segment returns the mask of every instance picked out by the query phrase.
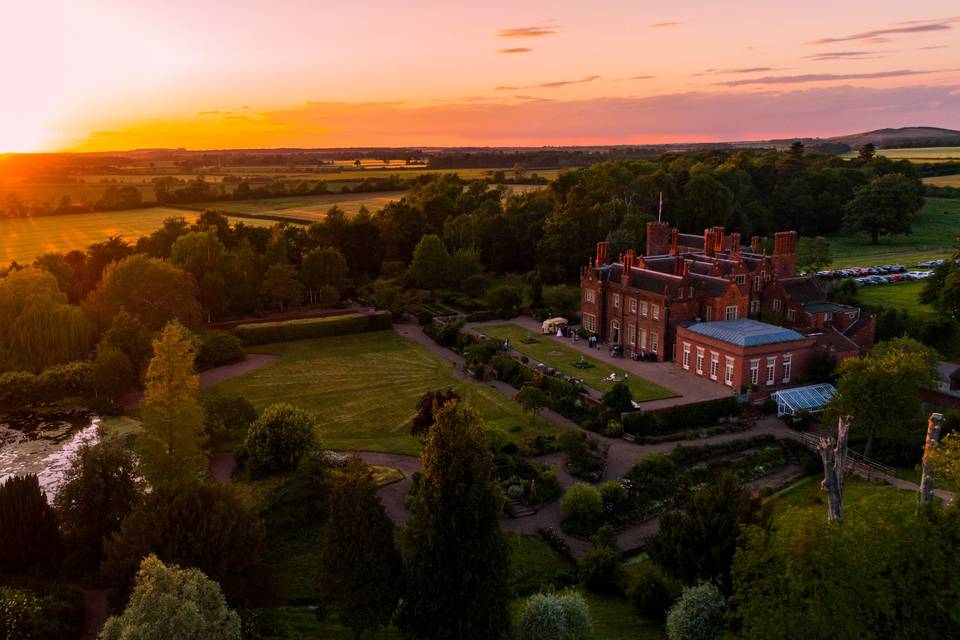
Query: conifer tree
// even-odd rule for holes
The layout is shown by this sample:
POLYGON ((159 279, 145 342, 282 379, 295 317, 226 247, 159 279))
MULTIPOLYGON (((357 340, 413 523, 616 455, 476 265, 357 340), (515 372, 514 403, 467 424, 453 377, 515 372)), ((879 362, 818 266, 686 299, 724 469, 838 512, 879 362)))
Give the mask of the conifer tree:
POLYGON ((55 515, 41 489, 36 475, 13 476, 0 485, 0 573, 13 573, 27 570, 33 566, 58 559, 61 551, 60 537, 55 515))

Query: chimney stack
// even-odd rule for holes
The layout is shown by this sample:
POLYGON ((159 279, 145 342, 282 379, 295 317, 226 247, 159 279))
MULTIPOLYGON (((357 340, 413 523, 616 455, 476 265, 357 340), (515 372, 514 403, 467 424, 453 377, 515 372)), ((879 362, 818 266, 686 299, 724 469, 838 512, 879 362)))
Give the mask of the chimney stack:
POLYGON ((714 238, 715 236, 715 229, 711 228, 704 230, 704 254, 707 256, 714 256, 715 242, 714 238))
POLYGON ((751 249, 753 253, 759 253, 760 237, 755 235, 751 237, 751 249))
POLYGON ((678 255, 678 243, 679 231, 676 227, 671 230, 671 236, 670 255, 678 255))
POLYGON ((598 242, 596 246, 596 260, 597 266, 607 265, 609 261, 608 252, 608 242, 598 242))
POLYGON ((729 253, 733 256, 739 255, 741 251, 741 234, 735 232, 730 234, 730 246, 729 253))

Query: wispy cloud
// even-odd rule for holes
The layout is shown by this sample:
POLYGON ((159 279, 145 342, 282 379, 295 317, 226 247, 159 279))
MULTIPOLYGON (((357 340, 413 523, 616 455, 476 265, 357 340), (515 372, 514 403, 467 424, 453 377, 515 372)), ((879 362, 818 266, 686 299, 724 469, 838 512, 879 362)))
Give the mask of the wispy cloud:
POLYGON ((535 89, 539 88, 550 89, 563 87, 573 85, 589 83, 601 78, 599 75, 590 75, 579 79, 573 80, 565 80, 548 82, 530 85, 518 86, 501 85, 493 88, 498 91, 513 91, 525 89, 535 89))
POLYGON ((711 69, 707 69, 699 73, 691 74, 694 76, 717 75, 736 75, 762 72, 766 72, 778 70, 778 68, 770 67, 748 67, 746 68, 711 69))
POLYGON ((530 26, 532 27, 521 27, 502 29, 497 32, 497 37, 506 38, 531 38, 548 36, 557 33, 557 29, 552 27, 530 26))
POLYGON ((647 80, 656 78, 656 76, 654 75, 636 75, 638 76, 633 76, 628 79, 632 80, 647 80))
POLYGON ((913 21, 897 23, 893 26, 843 36, 822 38, 810 41, 804 44, 811 45, 818 45, 849 41, 861 41, 872 44, 877 44, 890 41, 885 36, 923 33, 950 30, 951 24, 960 21, 960 17, 951 17, 939 20, 913 21))
POLYGON ((837 51, 833 52, 827 52, 804 56, 808 59, 815 61, 850 60, 873 59, 885 57, 884 52, 876 51, 872 52, 868 51, 837 51))
POLYGON ((501 54, 518 54, 532 52, 533 50, 532 48, 522 47, 517 47, 513 48, 509 48, 501 49, 498 52, 501 54))
POLYGON ((912 76, 928 74, 935 71, 894 70, 882 72, 837 74, 826 73, 779 76, 765 76, 757 78, 741 79, 714 83, 719 86, 733 87, 747 85, 801 84, 815 82, 858 80, 912 76))
POLYGON ((683 23, 679 21, 664 21, 662 22, 658 22, 649 24, 648 27, 655 28, 673 27, 682 25, 683 23))

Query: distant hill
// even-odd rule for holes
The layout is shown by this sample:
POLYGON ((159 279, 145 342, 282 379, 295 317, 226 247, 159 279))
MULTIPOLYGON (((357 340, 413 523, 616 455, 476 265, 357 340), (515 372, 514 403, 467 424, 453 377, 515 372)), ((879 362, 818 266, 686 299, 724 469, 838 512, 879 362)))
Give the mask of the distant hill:
POLYGON ((833 143, 845 144, 855 149, 871 142, 878 148, 952 147, 960 146, 960 131, 934 127, 904 127, 902 128, 886 128, 867 132, 829 138, 824 140, 833 143))

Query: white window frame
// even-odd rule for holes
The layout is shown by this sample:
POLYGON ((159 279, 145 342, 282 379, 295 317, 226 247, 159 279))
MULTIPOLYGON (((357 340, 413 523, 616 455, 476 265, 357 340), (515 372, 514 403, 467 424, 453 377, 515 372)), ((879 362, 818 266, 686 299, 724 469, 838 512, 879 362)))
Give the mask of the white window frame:
POLYGON ((832 312, 825 312, 824 316, 824 320, 827 322, 832 322, 833 314, 832 312))
POLYGON ((788 321, 796 321, 796 311, 793 309, 787 309, 787 316, 786 316, 788 321))
POLYGON ((631 299, 630 302, 630 312, 632 313, 636 313, 637 311, 637 300, 635 299, 631 299))
POLYGON ((696 360, 696 373, 702 376, 704 372, 703 368, 705 353, 705 349, 701 347, 697 347, 696 360))
POLYGON ((759 359, 751 360, 750 367, 750 383, 753 385, 758 385, 759 381, 759 359))
POLYGON ((659 304, 653 304, 652 307, 652 318, 655 320, 659 320, 660 316, 660 308, 659 304))
POLYGON ((647 333, 646 329, 641 329, 640 338, 641 341, 640 346, 641 350, 646 350, 647 346, 647 333))
POLYGON ((620 294, 613 294, 613 307, 615 308, 619 308, 620 306, 620 294))
POLYGON ((622 328, 618 319, 613 319, 610 323, 610 337, 612 338, 613 333, 616 332, 617 334, 617 338, 616 343, 618 344, 622 343, 622 328))
POLYGON ((718 380, 719 362, 719 353, 711 351, 710 368, 710 373, 709 375, 710 379, 715 381, 718 380))
POLYGON ((651 352, 656 354, 658 351, 659 342, 657 333, 651 333, 651 352))
POLYGON ((595 292, 591 289, 587 289, 584 294, 585 302, 590 303, 595 303, 595 292))
POLYGON ((746 281, 746 277, 745 274, 736 274, 735 279, 736 284, 739 285, 744 285, 746 281))
POLYGON ((738 317, 738 307, 735 305, 730 305, 726 307, 725 314, 725 320, 736 320, 738 317))
POLYGON ((733 386, 734 374, 734 368, 735 362, 734 358, 729 356, 725 356, 725 376, 724 381, 727 386, 733 386))
POLYGON ((750 301, 750 313, 753 314, 759 313, 760 309, 760 299, 755 298, 750 301))
POLYGON ((754 279, 754 291, 759 294, 761 287, 761 277, 759 276, 755 276, 754 279))
POLYGON ((792 370, 792 354, 784 354, 783 357, 782 370, 783 374, 782 383, 789 383, 791 378, 792 370))
POLYGON ((628 324, 628 342, 631 346, 636 344, 636 325, 631 323, 632 324, 628 324))
POLYGON ((596 331, 596 317, 591 314, 583 314, 583 325, 585 329, 593 333, 597 332, 596 331))
POLYGON ((782 310, 782 300, 776 297, 773 301, 772 306, 774 311, 779 312, 782 310))
POLYGON ((640 306, 640 313, 642 317, 647 317, 648 313, 648 303, 645 301, 641 301, 640 306))
POLYGON ((687 342, 683 342, 683 356, 682 363, 683 369, 688 370, 690 369, 690 357, 691 345, 687 342))
POLYGON ((709 322, 712 321, 713 312, 713 308, 712 305, 707 305, 705 311, 705 321, 709 322))
POLYGON ((776 384, 775 370, 776 364, 776 356, 772 357, 768 357, 767 360, 766 385, 769 386, 776 384))

